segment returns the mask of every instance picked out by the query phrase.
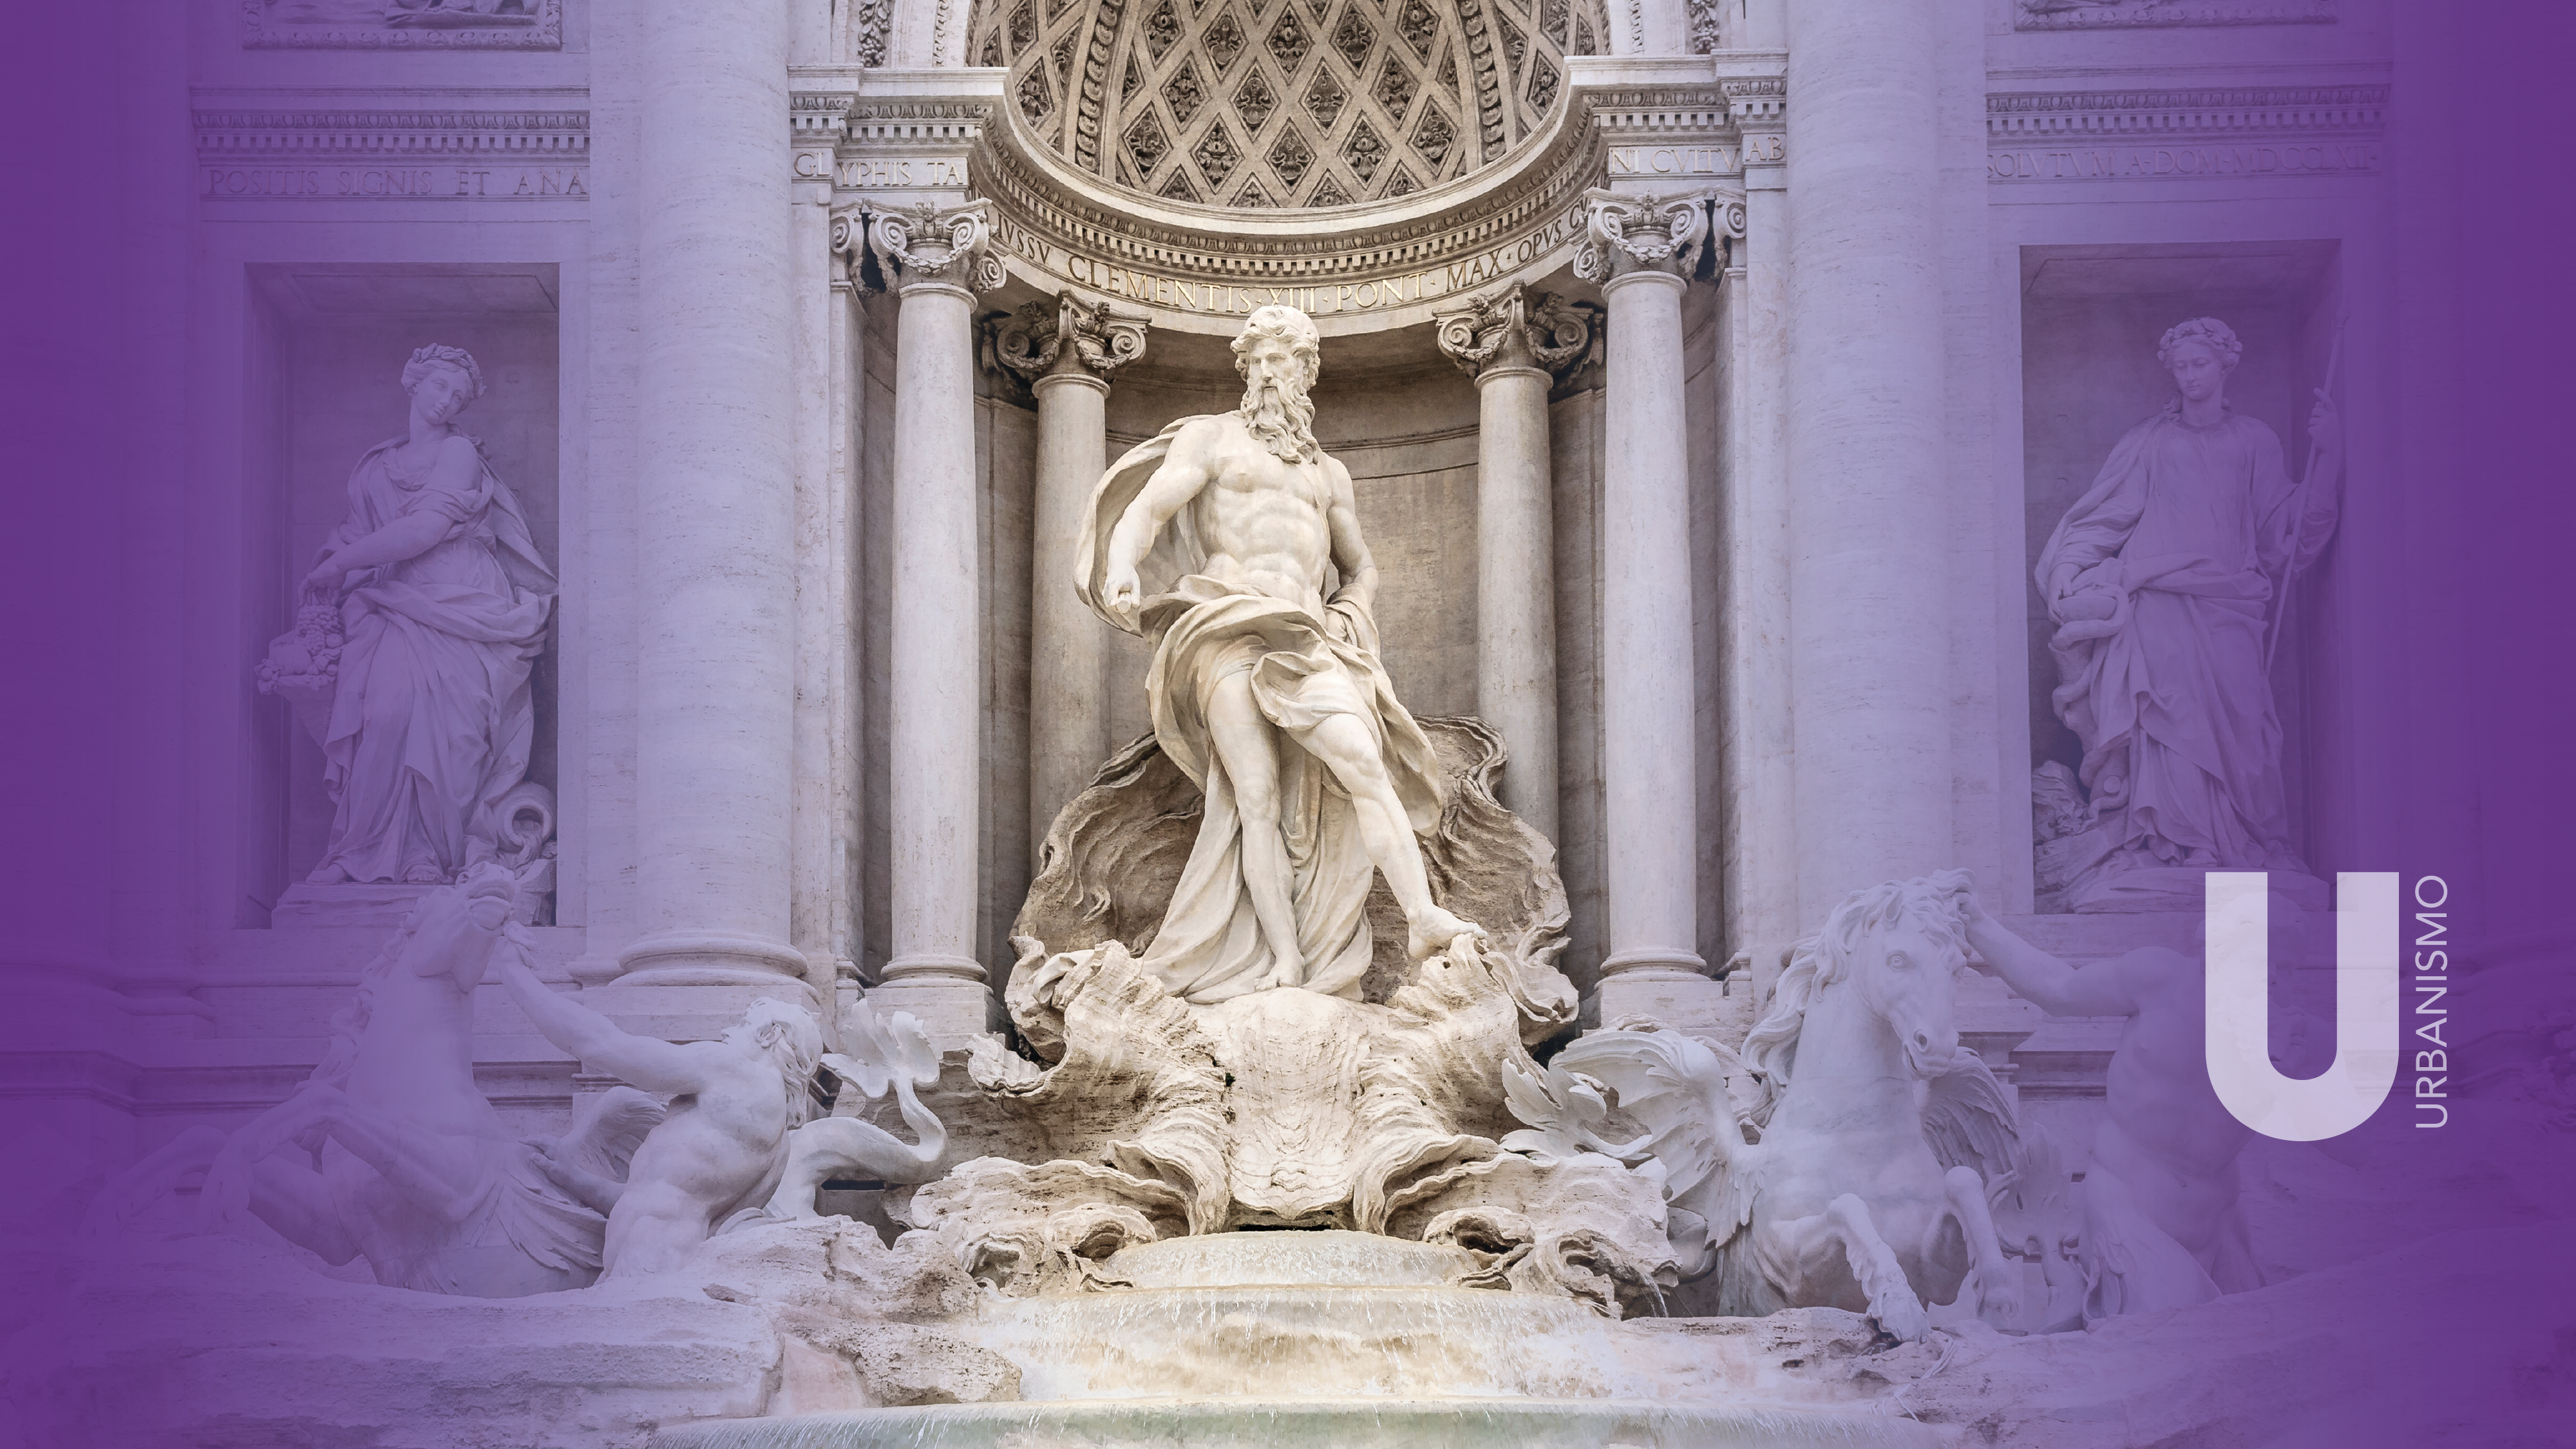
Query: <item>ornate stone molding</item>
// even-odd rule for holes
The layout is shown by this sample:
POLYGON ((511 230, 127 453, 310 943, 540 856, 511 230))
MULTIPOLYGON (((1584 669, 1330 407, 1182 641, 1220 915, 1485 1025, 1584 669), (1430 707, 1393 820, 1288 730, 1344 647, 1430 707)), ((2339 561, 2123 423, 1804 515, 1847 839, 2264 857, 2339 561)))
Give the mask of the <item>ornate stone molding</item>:
POLYGON ((1053 299, 1029 302, 1001 323, 994 333, 994 360, 1032 381, 1048 375, 1074 373, 1106 381, 1117 369, 1144 356, 1147 344, 1146 319, 1114 313, 1105 301, 1085 303, 1067 288, 1053 299))
POLYGON ((1474 298, 1464 310, 1436 315, 1435 339, 1441 351, 1472 377, 1507 368, 1533 368, 1560 375, 1579 360, 1590 347, 1594 324, 1593 309, 1570 302, 1556 294, 1532 292, 1516 281, 1495 296, 1474 298))
POLYGON ((2121 91, 1989 94, 1986 107, 1989 138, 1998 141, 2119 136, 2292 133, 2303 134, 2381 134, 2389 91, 2383 84, 2321 87, 2275 87, 2162 91, 2121 91))
POLYGON ((852 62, 863 67, 877 67, 885 64, 895 0, 854 0, 847 18, 845 53, 852 62))
POLYGON ((587 198, 588 118, 587 111, 384 111, 323 109, 287 111, 211 109, 192 113, 197 153, 208 197, 411 198, 587 198))
POLYGON ((1687 0, 1687 21, 1693 52, 1708 55, 1725 47, 1723 0, 1687 0))
POLYGON ((834 217, 831 244, 837 252, 853 252, 862 240, 887 290, 900 290, 917 285, 951 286, 978 294, 999 287, 1005 279, 1001 262, 991 249, 992 236, 986 201, 947 206, 924 201, 906 209, 867 210, 862 214, 844 213, 834 217))
POLYGON ((2337 0, 2016 0, 2014 25, 2017 30, 2028 31, 2284 24, 2328 24, 2337 21, 2337 0))
POLYGON ((1575 275, 1590 282, 1605 283, 1638 271, 1659 271, 1688 279, 1709 233, 1708 195, 1697 193, 1678 197, 1630 196, 1597 189, 1584 194, 1584 242, 1574 261, 1575 275))
POLYGON ((1741 130, 1758 126, 1776 128, 1786 124, 1786 83, 1783 77, 1724 78, 1718 86, 1725 99, 1730 117, 1741 130))
POLYGON ((2385 85, 1990 94, 1987 99, 1990 180, 2095 180, 2275 174, 2340 174, 2377 171, 2389 91, 2385 85))
POLYGON ((503 13, 479 13, 446 7, 404 8, 388 4, 374 24, 354 21, 310 22, 279 18, 280 0, 241 0, 245 48, 469 50, 560 50, 563 43, 563 0, 509 0, 513 8, 503 13))

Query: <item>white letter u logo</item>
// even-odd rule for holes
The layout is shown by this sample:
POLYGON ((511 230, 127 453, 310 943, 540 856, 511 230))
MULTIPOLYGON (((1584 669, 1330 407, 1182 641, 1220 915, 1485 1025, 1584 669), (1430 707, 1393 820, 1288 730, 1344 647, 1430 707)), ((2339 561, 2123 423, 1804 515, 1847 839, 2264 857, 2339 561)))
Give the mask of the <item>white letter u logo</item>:
POLYGON ((2267 928, 2266 874, 2261 872, 2213 872, 2206 874, 2205 1060, 2218 1100, 2246 1127, 2278 1140, 2311 1141, 2337 1136, 2363 1123, 2388 1096, 2398 1065, 2399 946, 2397 873, 2340 873, 2337 880, 2334 1060, 2321 1075, 2303 1080, 2286 1077, 2273 1066, 2268 1046, 2267 928))

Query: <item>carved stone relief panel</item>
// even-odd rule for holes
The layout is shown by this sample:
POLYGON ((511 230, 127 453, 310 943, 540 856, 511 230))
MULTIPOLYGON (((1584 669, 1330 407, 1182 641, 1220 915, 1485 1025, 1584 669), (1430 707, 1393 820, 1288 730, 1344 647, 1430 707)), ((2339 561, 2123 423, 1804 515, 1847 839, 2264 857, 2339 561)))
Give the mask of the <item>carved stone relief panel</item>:
POLYGON ((555 50, 563 45, 563 0, 242 0, 245 48, 480 50, 505 49, 555 50))
POLYGON ((2335 0, 2016 0, 2015 29, 2027 31, 2044 30, 2333 23, 2337 18, 2335 0))

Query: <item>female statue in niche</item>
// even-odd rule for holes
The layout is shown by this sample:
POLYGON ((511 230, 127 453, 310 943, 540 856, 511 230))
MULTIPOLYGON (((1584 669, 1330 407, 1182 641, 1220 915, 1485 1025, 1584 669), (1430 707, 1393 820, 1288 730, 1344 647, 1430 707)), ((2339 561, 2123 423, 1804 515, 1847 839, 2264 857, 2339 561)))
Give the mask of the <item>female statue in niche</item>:
POLYGON ((415 351, 401 376, 411 400, 409 431, 363 454, 349 480, 349 513, 303 582, 307 604, 338 605, 340 635, 336 685, 320 735, 334 817, 324 858, 308 878, 319 885, 358 882, 444 883, 492 852, 502 823, 494 811, 527 772, 535 723, 530 672, 544 645, 557 580, 535 549, 521 504, 455 419, 485 388, 477 362, 462 349, 432 344, 415 351))
POLYGON ((2200 874, 2213 868, 2305 873, 2290 840, 2281 762, 2282 733, 2269 676, 2282 597, 2325 548, 2337 521, 2336 481, 2342 464, 2339 416, 2321 388, 2308 421, 2316 456, 2305 481, 2289 478, 2279 437, 2263 422, 2232 411, 2223 392, 2243 347, 2223 321, 2199 317, 2167 330, 2157 351, 2180 396, 2120 440, 2094 483, 2059 524, 2039 556, 2035 578, 2057 628, 2050 645, 2061 675, 2051 705, 2083 744, 2080 778, 2089 796, 2065 842, 2042 841, 2042 894, 2061 889, 2075 910, 2158 909, 2199 900, 2200 874))

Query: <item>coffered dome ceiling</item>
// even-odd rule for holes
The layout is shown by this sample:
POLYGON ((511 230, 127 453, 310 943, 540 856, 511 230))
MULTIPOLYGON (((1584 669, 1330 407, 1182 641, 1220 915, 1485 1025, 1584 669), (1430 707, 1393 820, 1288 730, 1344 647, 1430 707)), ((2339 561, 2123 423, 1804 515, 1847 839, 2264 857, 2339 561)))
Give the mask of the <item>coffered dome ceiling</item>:
POLYGON ((977 0, 966 52, 974 65, 1008 68, 1010 100, 1036 138, 1088 174, 1177 201, 1255 208, 1322 208, 1400 197, 1493 163, 1538 127, 1564 90, 1565 56, 1607 50, 1601 0, 977 0))

